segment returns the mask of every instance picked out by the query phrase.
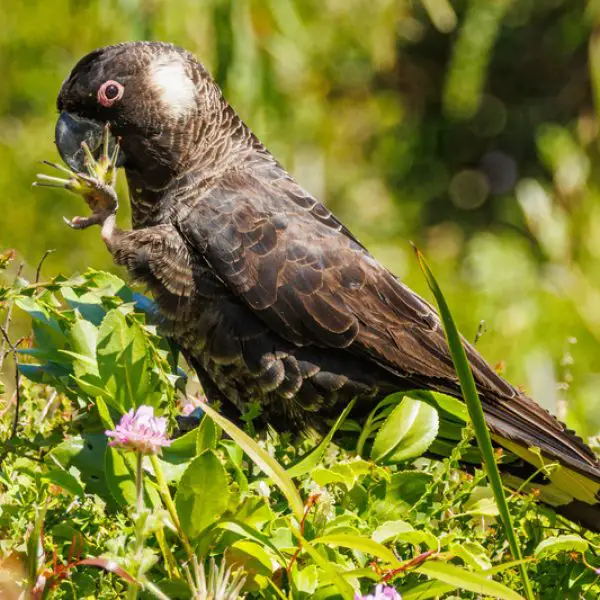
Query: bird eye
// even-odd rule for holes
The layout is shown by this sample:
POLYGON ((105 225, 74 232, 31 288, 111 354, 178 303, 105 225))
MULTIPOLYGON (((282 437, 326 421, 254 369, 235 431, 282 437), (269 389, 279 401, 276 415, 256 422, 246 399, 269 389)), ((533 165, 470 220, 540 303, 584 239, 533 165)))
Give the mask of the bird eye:
POLYGON ((115 102, 122 98, 124 91, 124 86, 114 80, 105 81, 98 90, 98 100, 100 104, 106 107, 110 107, 115 102))

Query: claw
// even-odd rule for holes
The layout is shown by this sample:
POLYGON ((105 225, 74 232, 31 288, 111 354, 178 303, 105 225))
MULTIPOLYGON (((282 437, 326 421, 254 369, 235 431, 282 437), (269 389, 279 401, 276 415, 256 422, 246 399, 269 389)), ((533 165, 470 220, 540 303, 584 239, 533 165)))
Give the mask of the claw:
POLYGON ((43 187, 67 190, 83 197, 88 205, 92 210, 92 214, 88 217, 74 217, 70 219, 63 217, 64 222, 72 229, 84 229, 96 224, 104 224, 107 218, 117 210, 118 202, 114 187, 116 182, 117 164, 119 153, 119 145, 118 141, 109 157, 109 137, 110 127, 108 122, 104 128, 100 157, 96 160, 85 141, 81 145, 84 152, 87 173, 77 173, 68 168, 56 163, 45 160, 41 163, 58 171, 66 177, 57 177, 41 173, 37 174, 37 180, 32 185, 36 187, 43 187))
POLYGON ((46 160, 42 160, 41 163, 51 167, 64 173, 69 175, 71 178, 74 174, 73 171, 59 164, 46 160))
POLYGON ((66 187, 69 181, 69 180, 62 178, 51 176, 44 174, 39 173, 35 176, 44 182, 53 183, 58 185, 58 187, 66 187))
POLYGON ((98 213, 94 213, 89 217, 85 217, 75 216, 70 220, 63 216, 63 220, 70 228, 78 230, 84 229, 96 224, 102 223, 102 217, 98 213))
POLYGON ((31 187, 41 187, 45 188, 62 189, 66 189, 64 185, 54 184, 55 183, 37 182, 33 182, 31 187))

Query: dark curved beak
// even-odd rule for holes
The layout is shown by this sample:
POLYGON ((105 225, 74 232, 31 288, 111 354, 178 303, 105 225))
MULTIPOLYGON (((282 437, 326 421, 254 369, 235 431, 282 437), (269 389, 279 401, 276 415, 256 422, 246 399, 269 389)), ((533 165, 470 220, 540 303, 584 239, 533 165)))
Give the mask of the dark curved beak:
MULTIPOLYGON (((102 150, 104 124, 62 111, 58 119, 55 128, 55 140, 60 156, 67 165, 76 172, 86 172, 85 152, 82 147, 82 142, 86 143, 94 157, 98 158, 102 150)), ((109 141, 108 156, 112 155, 116 142, 115 137, 109 134, 109 141)), ((116 167, 123 166, 125 157, 121 149, 117 162, 116 167)))

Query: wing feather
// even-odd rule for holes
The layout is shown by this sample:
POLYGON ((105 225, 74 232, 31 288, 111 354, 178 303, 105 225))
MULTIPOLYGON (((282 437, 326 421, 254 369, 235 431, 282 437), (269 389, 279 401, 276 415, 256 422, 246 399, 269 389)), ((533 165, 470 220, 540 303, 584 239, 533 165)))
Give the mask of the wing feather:
MULTIPOLYGON (((439 318, 433 308, 375 260, 361 244, 328 210, 300 188, 290 177, 255 170, 233 172, 222 178, 217 186, 198 199, 194 206, 179 217, 177 226, 194 249, 199 250, 229 288, 247 303, 271 329, 293 344, 321 348, 343 348, 420 387, 440 390, 460 397, 460 390, 439 318)), ((543 451, 593 475, 600 480, 598 463, 589 448, 551 415, 496 374, 471 345, 465 344, 490 427, 497 434, 530 445, 540 444, 543 451)))

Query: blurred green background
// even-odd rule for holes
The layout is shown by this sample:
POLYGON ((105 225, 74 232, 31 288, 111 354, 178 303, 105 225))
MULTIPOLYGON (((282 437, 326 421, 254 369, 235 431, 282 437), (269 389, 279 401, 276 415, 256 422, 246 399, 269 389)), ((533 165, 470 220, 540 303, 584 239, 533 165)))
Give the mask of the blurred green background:
MULTIPOLYGON (((513 382, 524 386, 536 399, 588 437, 600 433, 600 203, 597 111, 600 107, 600 2, 555 0, 4 0, 0 6, 0 247, 16 247, 26 264, 25 274, 31 276, 46 248, 56 249, 44 265, 44 275, 69 274, 91 267, 115 270, 96 229, 73 233, 62 222, 62 215, 72 216, 85 210, 78 197, 30 188, 41 159, 56 159, 53 138, 56 93, 73 64, 92 48, 125 40, 148 39, 169 41, 190 49, 208 66, 241 116, 301 183, 330 206, 381 261, 419 292, 429 297, 408 242, 413 239, 428 256, 464 334, 472 340, 482 319, 488 329, 478 343, 481 352, 513 382)), ((119 219, 126 225, 129 211, 124 201, 119 219)))

